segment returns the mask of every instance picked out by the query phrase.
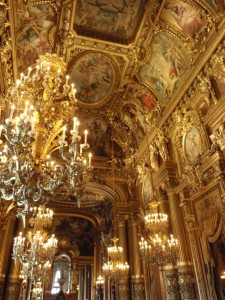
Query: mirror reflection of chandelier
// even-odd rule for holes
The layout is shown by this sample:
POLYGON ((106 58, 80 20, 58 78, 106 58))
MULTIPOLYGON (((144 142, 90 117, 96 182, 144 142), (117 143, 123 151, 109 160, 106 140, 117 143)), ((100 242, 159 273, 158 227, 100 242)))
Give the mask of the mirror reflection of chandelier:
POLYGON ((53 217, 53 211, 41 206, 37 210, 37 208, 30 207, 30 212, 32 215, 29 221, 29 224, 32 229, 28 231, 27 235, 23 236, 21 231, 18 237, 15 237, 13 247, 13 252, 12 256, 15 261, 15 264, 19 262, 22 266, 21 271, 21 277, 25 282, 29 281, 33 289, 32 291, 36 298, 34 299, 42 299, 39 298, 43 291, 43 285, 45 281, 47 274, 51 267, 52 263, 57 247, 58 241, 53 234, 50 238, 47 232, 44 228, 46 228, 52 225, 53 217))
POLYGON ((70 134, 66 135, 66 126, 65 122, 74 116, 76 108, 75 88, 73 83, 69 85, 69 76, 63 76, 65 69, 65 63, 58 57, 54 54, 46 54, 38 59, 36 65, 20 75, 20 79, 14 84, 10 86, 3 102, 4 113, 2 117, 5 118, 4 124, 0 128, 1 143, 0 152, 0 191, 4 200, 15 200, 17 204, 23 208, 22 213, 27 213, 30 206, 36 203, 43 203, 51 196, 56 193, 69 195, 74 194, 79 200, 79 192, 84 188, 84 184, 88 181, 91 169, 91 154, 87 155, 87 150, 90 146, 87 142, 87 130, 84 131, 84 138, 82 139, 78 132, 79 122, 75 116, 70 134))
POLYGON ((108 258, 108 262, 103 264, 103 272, 105 276, 110 278, 114 280, 124 279, 127 278, 129 271, 129 266, 127 262, 123 263, 123 249, 122 247, 118 247, 117 244, 118 238, 114 237, 112 240, 114 245, 107 248, 108 258))
POLYGON ((152 202, 148 205, 150 206, 150 211, 144 217, 146 234, 148 238, 141 237, 141 241, 139 243, 139 247, 142 258, 146 261, 152 264, 155 264, 159 266, 164 266, 168 264, 176 264, 178 257, 178 240, 174 238, 172 234, 169 237, 168 232, 168 214, 159 213, 158 210, 159 202, 152 202))

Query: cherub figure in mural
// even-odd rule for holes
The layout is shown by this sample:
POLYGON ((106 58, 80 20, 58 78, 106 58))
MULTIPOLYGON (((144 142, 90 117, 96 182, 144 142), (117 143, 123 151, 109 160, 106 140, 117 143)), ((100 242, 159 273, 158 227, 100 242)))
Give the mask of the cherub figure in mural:
POLYGON ((80 12, 80 17, 79 24, 84 26, 88 26, 89 25, 95 20, 99 13, 99 11, 96 7, 88 5, 86 1, 82 1, 80 12))
POLYGON ((169 1, 165 4, 164 9, 169 9, 171 15, 184 33, 193 37, 198 31, 202 28, 203 24, 200 13, 196 10, 194 9, 190 6, 184 3, 179 2, 173 3, 169 1))
POLYGON ((178 77, 182 76, 185 71, 186 71, 187 67, 185 62, 186 62, 185 58, 183 56, 177 47, 176 47, 172 44, 168 47, 167 47, 164 53, 164 58, 170 63, 169 75, 172 80, 174 77, 178 77))
POLYGON ((130 0, 126 5, 124 10, 123 13, 117 13, 116 15, 114 27, 114 31, 116 32, 122 27, 125 31, 127 36, 129 32, 129 29, 132 27, 135 14, 134 3, 134 1, 130 0))

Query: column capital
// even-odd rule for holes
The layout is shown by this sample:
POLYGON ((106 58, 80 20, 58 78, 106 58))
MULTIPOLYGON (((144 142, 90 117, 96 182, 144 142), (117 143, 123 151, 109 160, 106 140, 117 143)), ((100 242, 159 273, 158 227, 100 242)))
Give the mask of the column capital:
POLYGON ((164 187, 167 193, 175 192, 174 191, 174 189, 178 186, 179 182, 178 179, 174 178, 167 178, 164 182, 164 187))

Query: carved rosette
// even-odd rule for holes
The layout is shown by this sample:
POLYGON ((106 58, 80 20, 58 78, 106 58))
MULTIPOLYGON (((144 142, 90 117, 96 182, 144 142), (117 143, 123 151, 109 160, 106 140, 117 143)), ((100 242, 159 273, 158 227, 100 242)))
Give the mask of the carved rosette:
POLYGON ((178 280, 178 275, 176 274, 167 274, 166 276, 166 280, 167 288, 166 286, 167 294, 168 299, 173 300, 179 300, 181 299, 180 292, 180 288, 178 280))
POLYGON ((145 294, 144 290, 145 290, 144 284, 144 280, 141 278, 133 278, 131 282, 132 288, 132 299, 144 299, 142 300, 146 299, 144 298, 145 294))
POLYGON ((183 299, 196 299, 195 282, 195 280, 193 276, 192 272, 181 272, 183 273, 179 273, 179 282, 180 290, 182 298, 183 299))

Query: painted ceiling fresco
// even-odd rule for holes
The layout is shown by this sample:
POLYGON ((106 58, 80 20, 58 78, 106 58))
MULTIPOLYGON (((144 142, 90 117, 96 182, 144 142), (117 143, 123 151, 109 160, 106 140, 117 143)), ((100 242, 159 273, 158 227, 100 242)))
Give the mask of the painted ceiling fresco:
POLYGON ((96 37, 103 36, 107 40, 125 43, 129 42, 133 39, 137 29, 137 27, 143 15, 144 9, 145 0, 85 0, 77 2, 75 20, 75 29, 78 33, 83 34, 88 36, 93 35, 96 37))
POLYGON ((161 16, 161 18, 167 21, 173 25, 179 30, 180 30, 185 34, 193 37, 203 26, 203 21, 200 13, 197 9, 192 7, 186 3, 182 2, 183 1, 172 0, 168 0, 167 2, 166 0, 161 16))
POLYGON ((215 11, 220 12, 224 11, 225 9, 225 2, 222 0, 207 0, 207 2, 215 11))
MULTIPOLYGON (((130 135, 135 144, 134 148, 138 148, 151 124, 150 120, 154 113, 158 115, 167 107, 182 88, 192 67, 193 57, 197 51, 197 38, 205 29, 208 21, 207 17, 214 9, 214 15, 224 11, 224 1, 214 0, 208 0, 203 3, 199 3, 192 1, 185 2, 180 0, 166 0, 163 4, 144 0, 79 0, 65 3, 65 12, 60 13, 58 2, 38 1, 28 2, 16 11, 15 33, 18 69, 20 73, 29 66, 34 64, 39 54, 52 52, 55 36, 60 42, 56 48, 67 64, 71 82, 75 84, 79 107, 85 116, 83 124, 91 133, 90 142, 94 155, 107 158, 111 157, 112 150, 109 125, 106 117, 99 116, 98 111, 103 115, 105 110, 114 110, 119 115, 121 123, 126 125, 129 130, 117 132, 122 136, 124 144, 129 143, 130 135), (55 30, 58 26, 61 30, 55 30)), ((219 96, 224 94, 224 86, 216 77, 214 83, 219 96)), ((115 152, 118 157, 124 156, 119 145, 115 143, 115 152)))
POLYGON ((156 92, 163 101, 167 101, 173 94, 178 88, 181 83, 185 78, 189 69, 189 55, 183 44, 171 34, 164 32, 159 32, 153 39, 151 47, 151 55, 149 60, 140 68, 139 75, 140 80, 144 82, 156 92))
POLYGON ((112 89, 115 75, 115 72, 113 68, 113 65, 108 56, 104 55, 105 54, 91 52, 84 55, 77 61, 75 63, 70 73, 71 81, 75 83, 77 93, 76 94, 77 99, 83 103, 88 104, 95 104, 104 99, 111 90, 112 89))
POLYGON ((52 46, 49 40, 49 32, 55 23, 55 13, 54 9, 51 5, 47 4, 37 4, 33 6, 28 6, 23 10, 18 12, 16 31, 18 63, 18 67, 20 71, 22 71, 29 66, 34 64, 39 54, 41 54, 52 51, 52 46))
POLYGON ((138 103, 141 103, 146 111, 146 112, 150 112, 154 110, 156 105, 157 105, 157 100, 155 96, 148 88, 141 84, 130 85, 129 87, 126 94, 126 98, 129 99, 133 99, 138 101, 138 103))
POLYGON ((65 236, 71 240, 76 241, 78 246, 79 251, 81 256, 93 256, 94 250, 94 242, 93 237, 94 239, 93 225, 87 220, 82 218, 74 217, 68 217, 54 216, 53 227, 53 232, 55 233, 56 237, 63 237, 65 236))
POLYGON ((112 154, 112 146, 115 157, 122 158, 123 154, 123 152, 120 146, 116 143, 114 142, 112 145, 111 137, 112 135, 111 128, 107 122, 102 120, 102 119, 94 117, 90 118, 87 118, 83 120, 82 121, 82 125, 81 132, 85 129, 86 129, 91 133, 88 139, 92 153, 96 156, 111 158, 112 154))

